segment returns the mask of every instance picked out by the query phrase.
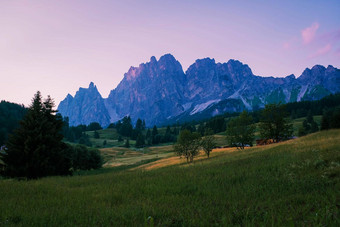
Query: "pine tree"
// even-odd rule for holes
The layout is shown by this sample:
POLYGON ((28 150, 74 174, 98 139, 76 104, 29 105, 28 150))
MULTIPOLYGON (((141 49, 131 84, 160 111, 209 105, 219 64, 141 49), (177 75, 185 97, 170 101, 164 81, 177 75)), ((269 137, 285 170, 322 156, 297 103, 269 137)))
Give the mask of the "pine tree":
POLYGON ((99 133, 96 131, 94 131, 94 137, 95 139, 99 139, 100 137, 99 133))
POLYGON ((127 138, 124 146, 127 148, 129 148, 130 147, 129 138, 127 138))
POLYGON ((54 104, 51 98, 49 97, 43 102, 39 90, 35 95, 32 103, 20 124, 20 126, 10 138, 7 144, 8 149, 2 158, 5 165, 4 175, 11 177, 25 177, 29 179, 52 175, 62 175, 69 174, 71 165, 69 150, 66 149, 66 145, 62 142, 63 136, 60 134, 63 126, 63 121, 61 115, 55 115, 56 111, 53 110, 54 104))
POLYGON ((144 147, 145 143, 145 141, 144 137, 142 133, 139 133, 137 137, 137 138, 136 142, 135 147, 138 148, 144 147))
POLYGON ((156 135, 158 135, 158 130, 156 125, 154 125, 152 132, 152 144, 158 144, 160 142, 158 138, 160 137, 156 135))
POLYGON ((147 146, 148 145, 152 145, 152 137, 150 129, 148 129, 146 135, 147 146))

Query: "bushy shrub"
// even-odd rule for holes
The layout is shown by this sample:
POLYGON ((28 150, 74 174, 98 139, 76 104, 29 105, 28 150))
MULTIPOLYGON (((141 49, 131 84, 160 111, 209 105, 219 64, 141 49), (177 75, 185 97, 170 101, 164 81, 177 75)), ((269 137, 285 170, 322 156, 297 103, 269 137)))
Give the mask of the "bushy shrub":
POLYGON ((81 145, 76 145, 74 146, 68 145, 71 150, 72 156, 71 161, 72 159, 72 168, 75 170, 85 170, 96 169, 101 168, 102 164, 102 158, 98 149, 93 148, 89 148, 85 146, 81 145))

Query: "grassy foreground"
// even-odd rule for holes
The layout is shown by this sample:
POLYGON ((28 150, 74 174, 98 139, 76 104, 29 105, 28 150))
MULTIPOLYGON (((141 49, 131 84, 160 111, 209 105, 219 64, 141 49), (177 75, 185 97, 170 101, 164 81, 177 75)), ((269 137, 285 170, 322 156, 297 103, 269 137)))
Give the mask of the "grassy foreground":
POLYGON ((219 154, 209 159, 197 160, 193 165, 181 164, 148 171, 141 169, 115 171, 115 169, 92 175, 65 177, 51 177, 32 181, 0 180, 0 226, 123 226, 139 226, 153 222, 155 226, 199 226, 230 225, 287 225, 310 226, 318 225, 339 226, 340 190, 340 130, 331 130, 314 134, 284 143, 252 148, 246 150, 219 154))

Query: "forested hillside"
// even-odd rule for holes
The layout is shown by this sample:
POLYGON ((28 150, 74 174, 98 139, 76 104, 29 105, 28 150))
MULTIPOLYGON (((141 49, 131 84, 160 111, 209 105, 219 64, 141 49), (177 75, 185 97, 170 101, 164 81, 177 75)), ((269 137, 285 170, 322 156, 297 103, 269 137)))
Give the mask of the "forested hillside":
POLYGON ((25 114, 27 110, 26 109, 23 105, 19 105, 14 103, 12 103, 5 101, 1 101, 0 104, 0 146, 4 144, 8 137, 8 134, 12 132, 14 129, 18 127, 19 123, 19 122, 23 117, 25 114))

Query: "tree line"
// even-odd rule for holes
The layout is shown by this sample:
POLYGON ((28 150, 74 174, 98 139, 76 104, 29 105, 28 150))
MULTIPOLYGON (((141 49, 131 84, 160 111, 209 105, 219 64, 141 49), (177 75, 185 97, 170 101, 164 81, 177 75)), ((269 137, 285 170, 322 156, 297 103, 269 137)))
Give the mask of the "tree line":
POLYGON ((21 121, 19 126, 9 137, 6 144, 6 148, 0 153, 0 157, 4 164, 1 169, 1 175, 9 177, 23 177, 29 179, 33 179, 53 175, 70 175, 74 170, 81 169, 91 169, 100 168, 102 164, 102 159, 98 150, 94 149, 89 149, 84 146, 72 146, 63 142, 63 136, 61 133, 63 126, 63 120, 61 116, 53 109, 54 105, 53 101, 49 96, 43 101, 40 92, 36 92, 31 105, 21 121))
POLYGON ((176 136, 178 135, 179 131, 175 125, 172 129, 167 125, 165 133, 160 133, 156 125, 153 126, 153 128, 146 128, 145 120, 142 120, 138 118, 136 122, 135 127, 133 127, 131 117, 126 115, 123 119, 109 125, 108 128, 115 128, 120 136, 121 141, 123 136, 125 139, 125 146, 129 148, 129 140, 136 140, 135 147, 140 148, 145 146, 149 146, 158 144, 162 143, 175 142, 176 140, 176 136))
POLYGON ((19 105, 17 104, 4 101, 1 101, 0 104, 0 146, 4 145, 6 140, 8 139, 8 135, 13 132, 13 130, 17 128, 19 126, 19 122, 23 117, 26 114, 27 110, 23 105, 19 105))

